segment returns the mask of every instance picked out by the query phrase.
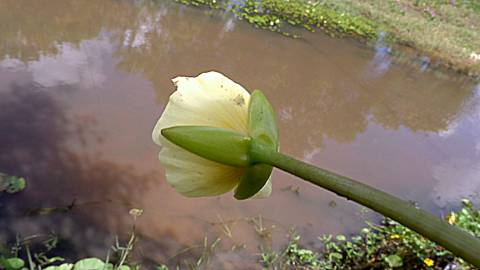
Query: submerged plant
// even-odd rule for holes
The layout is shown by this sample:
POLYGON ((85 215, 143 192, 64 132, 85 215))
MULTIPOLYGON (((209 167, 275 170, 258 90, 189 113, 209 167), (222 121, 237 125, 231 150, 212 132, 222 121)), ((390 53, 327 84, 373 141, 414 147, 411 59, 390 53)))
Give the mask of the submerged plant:
MULTIPOLYGON (((273 166, 299 177, 311 183, 368 207, 398 222, 446 248, 455 254, 476 266, 480 266, 480 240, 466 232, 396 197, 352 179, 330 172, 279 153, 278 148, 278 133, 273 109, 264 95, 256 89, 250 98, 242 87, 219 73, 209 72, 194 78, 181 77, 174 80, 178 87, 153 131, 153 140, 163 146, 160 155, 160 161, 165 166, 167 180, 181 193, 188 196, 213 196, 235 189, 235 198, 246 199, 263 193, 267 186, 270 194, 269 179, 273 166)), ((388 260, 394 265, 397 260, 391 256, 388 260)))

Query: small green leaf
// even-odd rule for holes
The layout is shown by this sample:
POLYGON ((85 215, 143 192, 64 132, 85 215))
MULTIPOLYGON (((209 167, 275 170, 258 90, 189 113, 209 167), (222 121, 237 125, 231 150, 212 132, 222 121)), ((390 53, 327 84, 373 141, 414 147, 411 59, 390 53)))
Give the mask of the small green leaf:
POLYGON ((342 254, 335 252, 333 252, 329 254, 329 256, 330 260, 334 259, 341 260, 343 258, 342 254))
POLYGON ((24 265, 24 261, 22 259, 18 258, 9 258, 5 260, 5 265, 7 269, 13 269, 11 270, 21 269, 24 265))
POLYGON ((401 257, 397 255, 390 255, 384 258, 385 262, 389 265, 389 267, 393 268, 400 267, 403 265, 403 261, 401 257))
POLYGON ((97 258, 85 258, 87 259, 83 259, 75 263, 74 268, 74 270, 103 270, 105 266, 105 263, 101 260, 97 258))
POLYGON ((50 266, 46 268, 43 269, 45 270, 71 270, 73 268, 73 264, 67 263, 57 266, 50 266))
POLYGON ((239 167, 244 167, 249 165, 249 154, 250 138, 235 131, 226 129, 202 126, 176 126, 161 130, 162 135, 171 142, 183 148, 188 151, 210 160, 224 164, 239 167))
POLYGON ((337 235, 336 238, 336 240, 342 242, 347 240, 345 236, 343 235, 337 235))

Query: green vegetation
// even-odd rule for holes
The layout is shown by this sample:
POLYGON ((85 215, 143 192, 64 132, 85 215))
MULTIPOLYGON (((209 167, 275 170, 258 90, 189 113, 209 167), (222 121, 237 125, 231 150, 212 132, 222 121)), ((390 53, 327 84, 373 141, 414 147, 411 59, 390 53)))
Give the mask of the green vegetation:
MULTIPOLYGON (((316 270, 353 269, 444 269, 469 270, 474 268, 441 247, 390 219, 384 219, 379 226, 370 223, 358 233, 350 236, 340 235, 323 235, 318 238, 323 243, 323 248, 319 250, 303 248, 300 242, 300 236, 292 229, 289 234, 289 241, 283 249, 277 250, 270 248, 261 247, 259 262, 264 269, 293 269, 316 270)), ((92 258, 82 259, 76 262, 67 262, 64 258, 51 255, 52 251, 57 245, 59 240, 53 235, 18 238, 16 243, 12 247, 8 248, 0 243, 0 269, 11 270, 43 269, 48 270, 84 270, 117 269, 121 270, 136 269, 145 269, 141 265, 129 263, 129 258, 136 241, 134 226, 128 243, 123 247, 117 243, 112 247, 113 253, 108 255, 106 259, 92 258), (42 251, 33 253, 28 248, 36 243, 40 242, 44 247, 42 251)), ((480 209, 476 208, 469 200, 462 200, 463 208, 457 212, 452 212, 445 218, 449 223, 466 230, 476 237, 480 237, 480 209)), ((211 256, 215 256, 215 251, 220 242, 220 237, 211 242, 206 237, 203 245, 199 245, 203 250, 199 258, 186 261, 181 265, 177 265, 177 269, 201 269, 208 267, 211 256)), ((251 220, 260 236, 269 234, 268 228, 264 227, 260 218, 251 220)), ((135 219, 142 214, 142 210, 132 209, 129 214, 135 219)), ((169 270, 167 265, 157 265, 156 270, 169 270)))
POLYGON ((389 42, 410 47, 432 58, 432 60, 447 67, 473 76, 480 75, 480 61, 476 57, 480 58, 480 19, 480 2, 473 0, 387 0, 383 1, 373 0, 358 1, 354 0, 319 0, 315 1, 299 0, 264 0, 260 1, 252 0, 237 1, 203 0, 174 0, 183 4, 232 11, 240 18, 260 28, 282 33, 288 36, 292 35, 288 30, 288 26, 301 26, 311 31, 318 27, 332 35, 345 35, 363 38, 367 40, 374 40, 383 32, 389 42))
MULTIPOLYGON (((29 268, 26 267, 26 263, 23 259, 16 257, 4 258, 6 257, 0 257, 0 269, 11 270, 43 269, 46 270, 115 270, 122 270, 139 269, 139 267, 132 267, 125 265, 117 266, 111 263, 106 262, 98 258, 88 258, 82 259, 74 263, 64 263, 57 265, 52 265, 42 268, 42 264, 35 264, 30 257, 28 264, 29 268)), ((53 257, 55 258, 50 258, 45 262, 42 263, 46 265, 53 263, 65 261, 64 259, 59 257, 53 257)))
MULTIPOLYGON (((17 236, 15 244, 9 247, 4 243, 0 243, 0 269, 5 270, 100 270, 121 270, 140 269, 139 265, 128 266, 127 262, 136 241, 135 228, 134 224, 129 239, 125 246, 121 246, 117 240, 112 247, 112 255, 109 250, 106 260, 93 257, 81 259, 73 263, 67 262, 65 258, 52 255, 57 247, 59 240, 56 235, 52 234, 46 235, 35 235, 24 237, 17 236), (32 251, 32 246, 36 247, 35 251, 32 251)), ((144 211, 140 209, 131 209, 130 214, 135 221, 144 211)))
POLYGON ((367 18, 359 16, 352 16, 334 8, 322 4, 318 2, 291 0, 265 0, 261 1, 249 0, 235 2, 231 1, 205 0, 175 0, 178 2, 189 5, 209 7, 215 9, 229 10, 235 13, 239 17, 260 28, 282 33, 288 36, 291 34, 285 30, 285 25, 297 26, 301 26, 313 32, 314 27, 320 27, 331 34, 336 33, 345 33, 372 38, 377 37, 377 28, 374 22, 367 18))
POLYGON ((11 176, 0 172, 0 192, 4 192, 12 194, 15 193, 22 191, 26 186, 26 182, 24 178, 15 176, 11 176))
MULTIPOLYGON (((78 261, 73 264, 69 263, 65 263, 57 266, 49 266, 45 268, 33 268, 33 269, 56 270, 111 270, 115 269, 122 270, 127 270, 132 269, 131 267, 124 265, 117 267, 110 263, 106 263, 98 258, 87 258, 78 261)), ((11 258, 5 259, 0 260, 0 267, 4 267, 5 270, 26 270, 25 263, 22 259, 18 258, 11 258)))
MULTIPOLYGON (((389 219, 384 219, 381 225, 375 225, 368 223, 369 227, 362 229, 360 233, 352 236, 348 239, 345 235, 324 235, 319 238, 324 247, 322 251, 316 251, 300 248, 299 243, 300 237, 294 232, 290 234, 290 241, 283 251, 262 252, 262 263, 266 268, 273 269, 362 269, 455 269, 460 270, 475 269, 443 248, 405 227, 389 219)), ((480 210, 475 208, 469 200, 463 200, 463 208, 457 213, 452 212, 446 219, 449 223, 469 231, 473 235, 480 238, 480 210)))

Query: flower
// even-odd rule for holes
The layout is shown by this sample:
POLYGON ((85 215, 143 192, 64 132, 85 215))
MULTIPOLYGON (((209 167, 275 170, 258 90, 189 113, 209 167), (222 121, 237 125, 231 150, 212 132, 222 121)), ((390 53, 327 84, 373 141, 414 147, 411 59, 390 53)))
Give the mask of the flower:
POLYGON ((447 217, 447 222, 452 225, 456 222, 456 214, 453 212, 451 212, 447 217))
POLYGON ((425 258, 423 261, 426 266, 431 267, 434 265, 434 260, 433 260, 429 258, 425 258))
MULTIPOLYGON (((243 167, 236 167, 222 164, 204 158, 189 152, 167 140, 161 133, 162 129, 177 126, 204 126, 228 129, 248 136, 248 108, 251 95, 241 86, 220 73, 212 72, 203 73, 196 77, 178 77, 172 80, 178 89, 171 96, 162 115, 154 128, 152 136, 154 142, 162 147, 158 157, 166 172, 166 180, 181 194, 190 197, 215 196, 231 191, 238 186, 247 169, 243 167)), ((268 197, 271 192, 271 183, 269 179, 261 190, 253 198, 268 197)))
POLYGON ((393 234, 389 237, 392 239, 399 239, 402 237, 398 234, 393 234))

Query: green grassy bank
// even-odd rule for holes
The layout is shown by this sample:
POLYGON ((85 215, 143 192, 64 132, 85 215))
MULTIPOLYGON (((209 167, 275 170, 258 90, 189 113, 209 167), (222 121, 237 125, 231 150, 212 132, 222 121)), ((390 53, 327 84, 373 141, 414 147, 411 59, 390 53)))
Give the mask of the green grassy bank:
POLYGON ((480 1, 474 0, 365 0, 361 1, 351 0, 320 0, 316 1, 298 0, 252 0, 236 1, 206 0, 174 0, 183 4, 226 10, 233 12, 240 18, 261 28, 290 35, 285 29, 290 25, 303 27, 311 31, 321 29, 333 35, 343 35, 357 37, 367 40, 376 40, 381 32, 385 33, 387 41, 393 44, 411 47, 420 53, 431 57, 433 61, 441 62, 443 66, 471 76, 480 76, 480 1))

